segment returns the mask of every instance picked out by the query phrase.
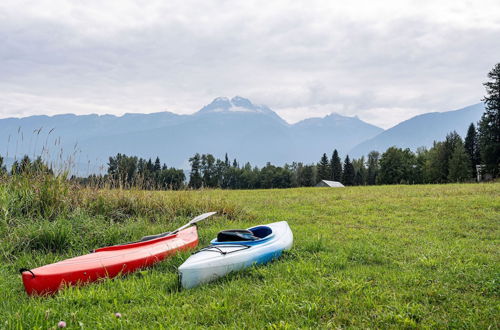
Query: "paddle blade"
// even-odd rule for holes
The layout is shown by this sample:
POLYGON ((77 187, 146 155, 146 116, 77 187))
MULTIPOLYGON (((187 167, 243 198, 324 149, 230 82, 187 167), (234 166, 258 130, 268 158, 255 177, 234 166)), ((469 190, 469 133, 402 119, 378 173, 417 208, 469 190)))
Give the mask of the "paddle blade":
POLYGON ((173 234, 174 234, 181 230, 182 230, 190 226, 191 225, 196 223, 213 215, 217 213, 218 212, 209 212, 200 215, 194 218, 189 222, 181 227, 170 233, 173 234))
POLYGON ((218 212, 209 212, 200 215, 194 218, 190 221, 190 224, 194 224, 211 216, 217 213, 218 212))

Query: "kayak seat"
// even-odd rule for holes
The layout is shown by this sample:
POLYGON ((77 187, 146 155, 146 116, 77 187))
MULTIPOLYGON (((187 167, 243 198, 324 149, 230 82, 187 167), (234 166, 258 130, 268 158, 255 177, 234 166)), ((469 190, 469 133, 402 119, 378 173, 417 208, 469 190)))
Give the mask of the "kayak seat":
POLYGON ((245 241, 253 241, 259 239, 258 237, 254 236, 253 232, 249 230, 243 229, 236 229, 234 230, 224 230, 218 233, 217 236, 217 241, 220 242, 224 242, 245 241))

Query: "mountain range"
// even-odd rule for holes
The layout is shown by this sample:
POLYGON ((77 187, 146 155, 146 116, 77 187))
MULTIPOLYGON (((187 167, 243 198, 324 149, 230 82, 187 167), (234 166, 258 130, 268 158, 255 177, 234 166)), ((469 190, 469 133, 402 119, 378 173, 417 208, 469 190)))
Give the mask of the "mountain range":
POLYGON ((335 147, 342 155, 349 154, 356 157, 367 154, 371 150, 383 151, 391 145, 414 148, 421 146, 430 146, 434 140, 442 140, 449 131, 457 130, 462 136, 471 122, 477 122, 485 108, 482 103, 458 110, 440 113, 430 113, 414 117, 390 129, 384 130, 354 117, 331 114, 322 118, 309 118, 294 124, 289 124, 267 106, 253 104, 250 100, 237 96, 230 99, 221 96, 191 115, 181 115, 170 112, 161 112, 149 114, 126 114, 122 116, 106 115, 77 115, 71 114, 0 119, 0 155, 12 159, 27 154, 31 156, 42 154, 53 160, 64 159, 70 156, 81 174, 101 171, 109 156, 121 153, 147 158, 158 157, 169 166, 188 168, 188 159, 195 153, 211 153, 221 158, 227 153, 231 159, 235 158, 242 164, 248 161, 255 165, 261 166, 268 162, 279 165, 296 161, 308 163, 316 162, 324 152, 330 154, 335 147))

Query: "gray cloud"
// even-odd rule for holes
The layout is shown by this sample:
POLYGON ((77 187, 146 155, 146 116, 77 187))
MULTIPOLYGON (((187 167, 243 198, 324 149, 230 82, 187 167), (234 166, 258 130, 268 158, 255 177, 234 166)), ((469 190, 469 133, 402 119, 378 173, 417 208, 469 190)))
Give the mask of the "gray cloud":
POLYGON ((5 1, 0 7, 0 117, 63 113, 111 113, 169 111, 191 113, 219 95, 242 95, 268 105, 289 121, 336 112, 346 115, 354 115, 383 127, 388 127, 419 113, 448 110, 478 102, 484 93, 482 83, 491 67, 500 60, 500 4, 494 1, 460 2, 430 2, 394 1, 378 7, 369 1, 353 1, 348 4, 328 1, 264 2, 230 1, 178 2, 150 1, 145 8, 140 2, 128 1, 106 2, 106 6, 91 2, 81 5, 70 2, 41 1, 25 3, 5 1))

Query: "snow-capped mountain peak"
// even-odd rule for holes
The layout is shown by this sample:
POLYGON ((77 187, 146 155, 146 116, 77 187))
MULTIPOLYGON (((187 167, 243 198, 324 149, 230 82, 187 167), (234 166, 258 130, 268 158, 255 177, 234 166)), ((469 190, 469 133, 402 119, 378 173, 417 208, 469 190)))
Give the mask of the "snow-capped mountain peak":
POLYGON ((242 112, 255 113, 274 114, 274 112, 270 109, 265 106, 257 105, 253 104, 250 100, 239 96, 236 96, 231 99, 224 97, 218 97, 214 99, 211 103, 203 107, 198 113, 202 114, 211 113, 218 112, 216 113, 225 112, 242 112))

